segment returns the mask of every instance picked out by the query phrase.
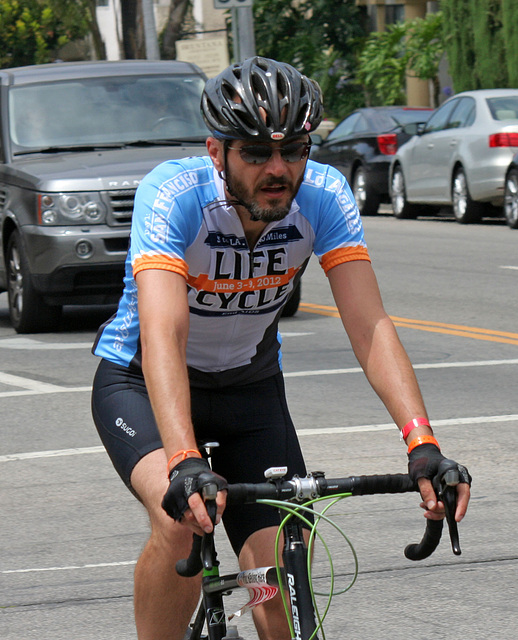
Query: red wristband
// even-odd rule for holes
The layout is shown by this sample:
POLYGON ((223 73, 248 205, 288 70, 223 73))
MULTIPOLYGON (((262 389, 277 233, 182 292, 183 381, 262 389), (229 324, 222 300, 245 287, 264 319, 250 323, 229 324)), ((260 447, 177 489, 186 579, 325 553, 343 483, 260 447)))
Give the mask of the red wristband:
POLYGON ((400 435, 400 440, 406 440, 410 432, 415 428, 419 426, 427 426, 431 429, 430 423, 429 423, 428 419, 424 418, 414 418, 408 422, 402 429, 400 435))
POLYGON ((408 454, 414 449, 418 446, 424 444, 434 444, 440 449, 438 442, 434 436, 428 435, 423 436, 418 436, 413 440, 412 440, 408 446, 408 454))

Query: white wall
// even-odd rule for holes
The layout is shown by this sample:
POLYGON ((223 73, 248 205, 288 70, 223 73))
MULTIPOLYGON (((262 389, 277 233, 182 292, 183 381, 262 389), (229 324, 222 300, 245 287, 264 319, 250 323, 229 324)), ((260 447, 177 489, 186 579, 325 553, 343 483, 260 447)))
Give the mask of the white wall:
MULTIPOLYGON (((117 60, 121 58, 121 44, 122 38, 119 0, 108 0, 107 6, 97 6, 97 18, 100 30, 105 43, 107 60, 117 60)), ((197 28, 201 31, 208 30, 225 29, 224 11, 214 9, 213 0, 193 0, 193 10, 197 28)), ((162 29, 168 16, 170 0, 154 0, 155 20, 158 32, 162 29)), ((207 37, 216 37, 222 33, 207 34, 207 37)))

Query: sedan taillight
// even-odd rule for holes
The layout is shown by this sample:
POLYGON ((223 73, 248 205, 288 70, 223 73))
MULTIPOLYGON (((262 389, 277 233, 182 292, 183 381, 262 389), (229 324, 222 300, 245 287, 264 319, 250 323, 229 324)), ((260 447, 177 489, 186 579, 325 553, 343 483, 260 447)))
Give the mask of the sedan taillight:
POLYGON ((381 153, 385 155, 392 155, 396 153, 397 149, 397 134, 383 134, 377 136, 378 146, 381 153))
POLYGON ((500 132, 502 133, 491 134, 489 137, 489 148, 502 147, 518 147, 518 133, 500 132))

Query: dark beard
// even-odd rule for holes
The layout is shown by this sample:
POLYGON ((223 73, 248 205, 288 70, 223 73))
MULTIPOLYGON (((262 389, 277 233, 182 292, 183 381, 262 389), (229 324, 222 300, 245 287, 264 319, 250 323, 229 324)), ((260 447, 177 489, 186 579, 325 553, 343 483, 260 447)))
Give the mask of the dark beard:
MULTIPOLYGON (((246 191, 242 183, 234 181, 227 170, 226 175, 226 184, 228 192, 235 198, 237 202, 248 210, 253 221, 260 221, 268 223, 278 221, 284 219, 290 211, 292 202, 303 180, 303 174, 294 189, 292 189, 293 196, 286 205, 278 206, 273 206, 266 208, 261 207, 255 202, 248 199, 246 191)), ((291 184, 284 178, 275 178, 259 186, 267 186, 271 183, 277 185, 284 185, 290 188, 291 184)))

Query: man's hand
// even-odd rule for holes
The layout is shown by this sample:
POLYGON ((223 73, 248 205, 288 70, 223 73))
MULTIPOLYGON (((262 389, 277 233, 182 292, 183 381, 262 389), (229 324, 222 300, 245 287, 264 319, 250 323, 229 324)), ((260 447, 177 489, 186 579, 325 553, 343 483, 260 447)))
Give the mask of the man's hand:
POLYGON ((227 487, 226 480, 211 470, 207 461, 202 458, 187 458, 176 465, 169 474, 170 485, 163 499, 162 504, 163 509, 175 520, 191 527, 195 533, 201 535, 212 531, 213 525, 205 507, 204 502, 199 492, 205 486, 209 484, 216 484, 218 492, 216 501, 217 507, 216 524, 220 520, 225 506, 226 494, 222 493, 227 487))
MULTIPOLYGON (((423 501, 420 506, 425 510, 425 518, 437 520, 444 518, 444 505, 438 500, 432 485, 432 480, 437 473, 441 461, 445 459, 436 445, 432 444, 423 444, 416 447, 410 452, 408 468, 411 479, 417 481, 423 501)), ((457 487, 457 506, 455 516, 456 522, 460 522, 466 514, 470 497, 471 477, 466 467, 458 465, 460 476, 460 482, 457 487)))

